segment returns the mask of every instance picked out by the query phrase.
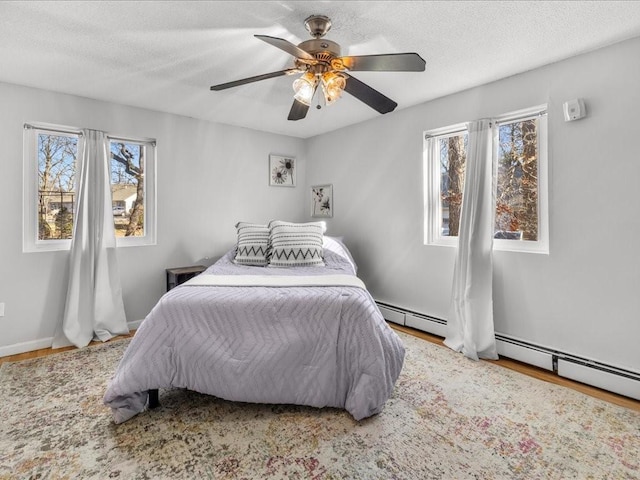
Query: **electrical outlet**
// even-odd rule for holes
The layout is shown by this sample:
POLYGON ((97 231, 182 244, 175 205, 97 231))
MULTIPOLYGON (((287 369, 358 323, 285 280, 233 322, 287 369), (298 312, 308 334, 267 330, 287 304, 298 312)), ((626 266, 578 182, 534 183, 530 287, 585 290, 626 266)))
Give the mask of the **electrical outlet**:
POLYGON ((1 303, 0 304, 0 317, 3 317, 5 313, 5 303, 3 302, 1 303))

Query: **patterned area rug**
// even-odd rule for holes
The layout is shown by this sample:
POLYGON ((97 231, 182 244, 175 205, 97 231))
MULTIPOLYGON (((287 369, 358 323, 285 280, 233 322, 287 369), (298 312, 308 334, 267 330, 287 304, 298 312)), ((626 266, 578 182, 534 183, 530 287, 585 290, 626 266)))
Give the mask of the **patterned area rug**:
POLYGON ((120 426, 114 425, 102 399, 108 381, 129 341, 121 341, 0 366, 0 479, 120 478, 127 479, 412 479, 640 479, 640 414, 485 362, 473 362, 443 347, 400 333, 407 349, 405 365, 393 395, 381 414, 357 423, 342 410, 234 403, 183 390, 160 390, 161 408, 141 414, 120 426))

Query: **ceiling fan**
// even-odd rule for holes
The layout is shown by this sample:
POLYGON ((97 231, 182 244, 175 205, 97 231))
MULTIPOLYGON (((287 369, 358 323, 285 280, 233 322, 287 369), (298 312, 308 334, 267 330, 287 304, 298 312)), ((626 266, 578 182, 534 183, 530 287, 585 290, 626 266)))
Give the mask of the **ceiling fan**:
POLYGON ((299 120, 305 118, 319 85, 326 104, 330 105, 338 99, 344 90, 383 115, 397 108, 397 103, 346 72, 361 71, 393 71, 416 72, 425 71, 425 61, 416 53, 406 53, 348 56, 341 56, 340 45, 330 40, 321 38, 331 29, 331 22, 328 17, 321 15, 311 15, 305 20, 304 25, 313 38, 296 45, 284 39, 263 35, 255 35, 255 37, 280 49, 294 56, 294 67, 212 86, 211 90, 218 91, 254 82, 286 75, 303 74, 293 82, 294 101, 288 116, 288 120, 299 120))

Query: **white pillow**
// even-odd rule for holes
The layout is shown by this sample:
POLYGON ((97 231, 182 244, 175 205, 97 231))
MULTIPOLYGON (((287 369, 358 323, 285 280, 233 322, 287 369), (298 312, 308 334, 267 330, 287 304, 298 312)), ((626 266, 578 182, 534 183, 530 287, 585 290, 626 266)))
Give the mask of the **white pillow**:
POLYGON ((267 225, 256 224, 245 222, 240 222, 236 224, 237 236, 236 254, 234 260, 236 264, 255 266, 264 266, 268 265, 269 238, 269 229, 267 225))
POLYGON ((294 223, 282 221, 270 221, 269 226, 269 265, 276 267, 311 266, 324 266, 323 255, 323 235, 325 228, 324 222, 294 223))
POLYGON ((334 237, 325 235, 323 247, 324 247, 325 255, 328 250, 344 258, 351 265, 354 270, 354 273, 357 273, 357 265, 351 253, 344 243, 343 241, 343 237, 334 237))

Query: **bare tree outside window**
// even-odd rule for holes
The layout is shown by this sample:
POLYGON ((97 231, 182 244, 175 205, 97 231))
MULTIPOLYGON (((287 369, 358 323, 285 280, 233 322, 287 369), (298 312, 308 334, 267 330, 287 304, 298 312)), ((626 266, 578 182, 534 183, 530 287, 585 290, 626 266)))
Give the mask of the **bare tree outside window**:
POLYGON ((440 139, 441 198, 442 212, 441 236, 458 236, 459 232, 460 215, 462 203, 462 196, 464 188, 464 182, 466 158, 467 134, 462 134, 440 139))
POLYGON ((38 146, 38 240, 61 239, 71 239, 73 230, 75 199, 75 180, 78 137, 74 135, 46 134, 41 133, 37 137, 38 146))
MULTIPOLYGON (((82 129, 76 127, 38 123, 24 124, 23 218, 23 252, 69 250, 73 235, 78 198, 76 188, 80 170, 82 129)), ((119 137, 107 135, 107 165, 111 187, 113 221, 118 247, 156 244, 156 188, 155 181, 156 161, 156 141, 150 138, 119 137)), ((89 222, 96 220, 89 217, 89 222)))
POLYGON ((496 238, 518 239, 533 241, 538 241, 538 189, 537 118, 503 124, 499 126, 498 163, 495 224, 496 238))
POLYGON ((144 180, 145 150, 144 145, 128 142, 110 141, 112 198, 114 210, 114 224, 117 237, 145 236, 144 225, 145 188, 144 180))
MULTIPOLYGON (((536 242, 540 239, 539 168, 539 145, 540 115, 497 123, 497 143, 494 148, 497 163, 494 238, 504 240, 520 240, 536 242)), ((468 135, 466 131, 459 133, 453 130, 430 137, 437 142, 431 162, 438 162, 440 214, 439 224, 434 226, 440 237, 459 237, 460 214, 462 210, 468 135)))

